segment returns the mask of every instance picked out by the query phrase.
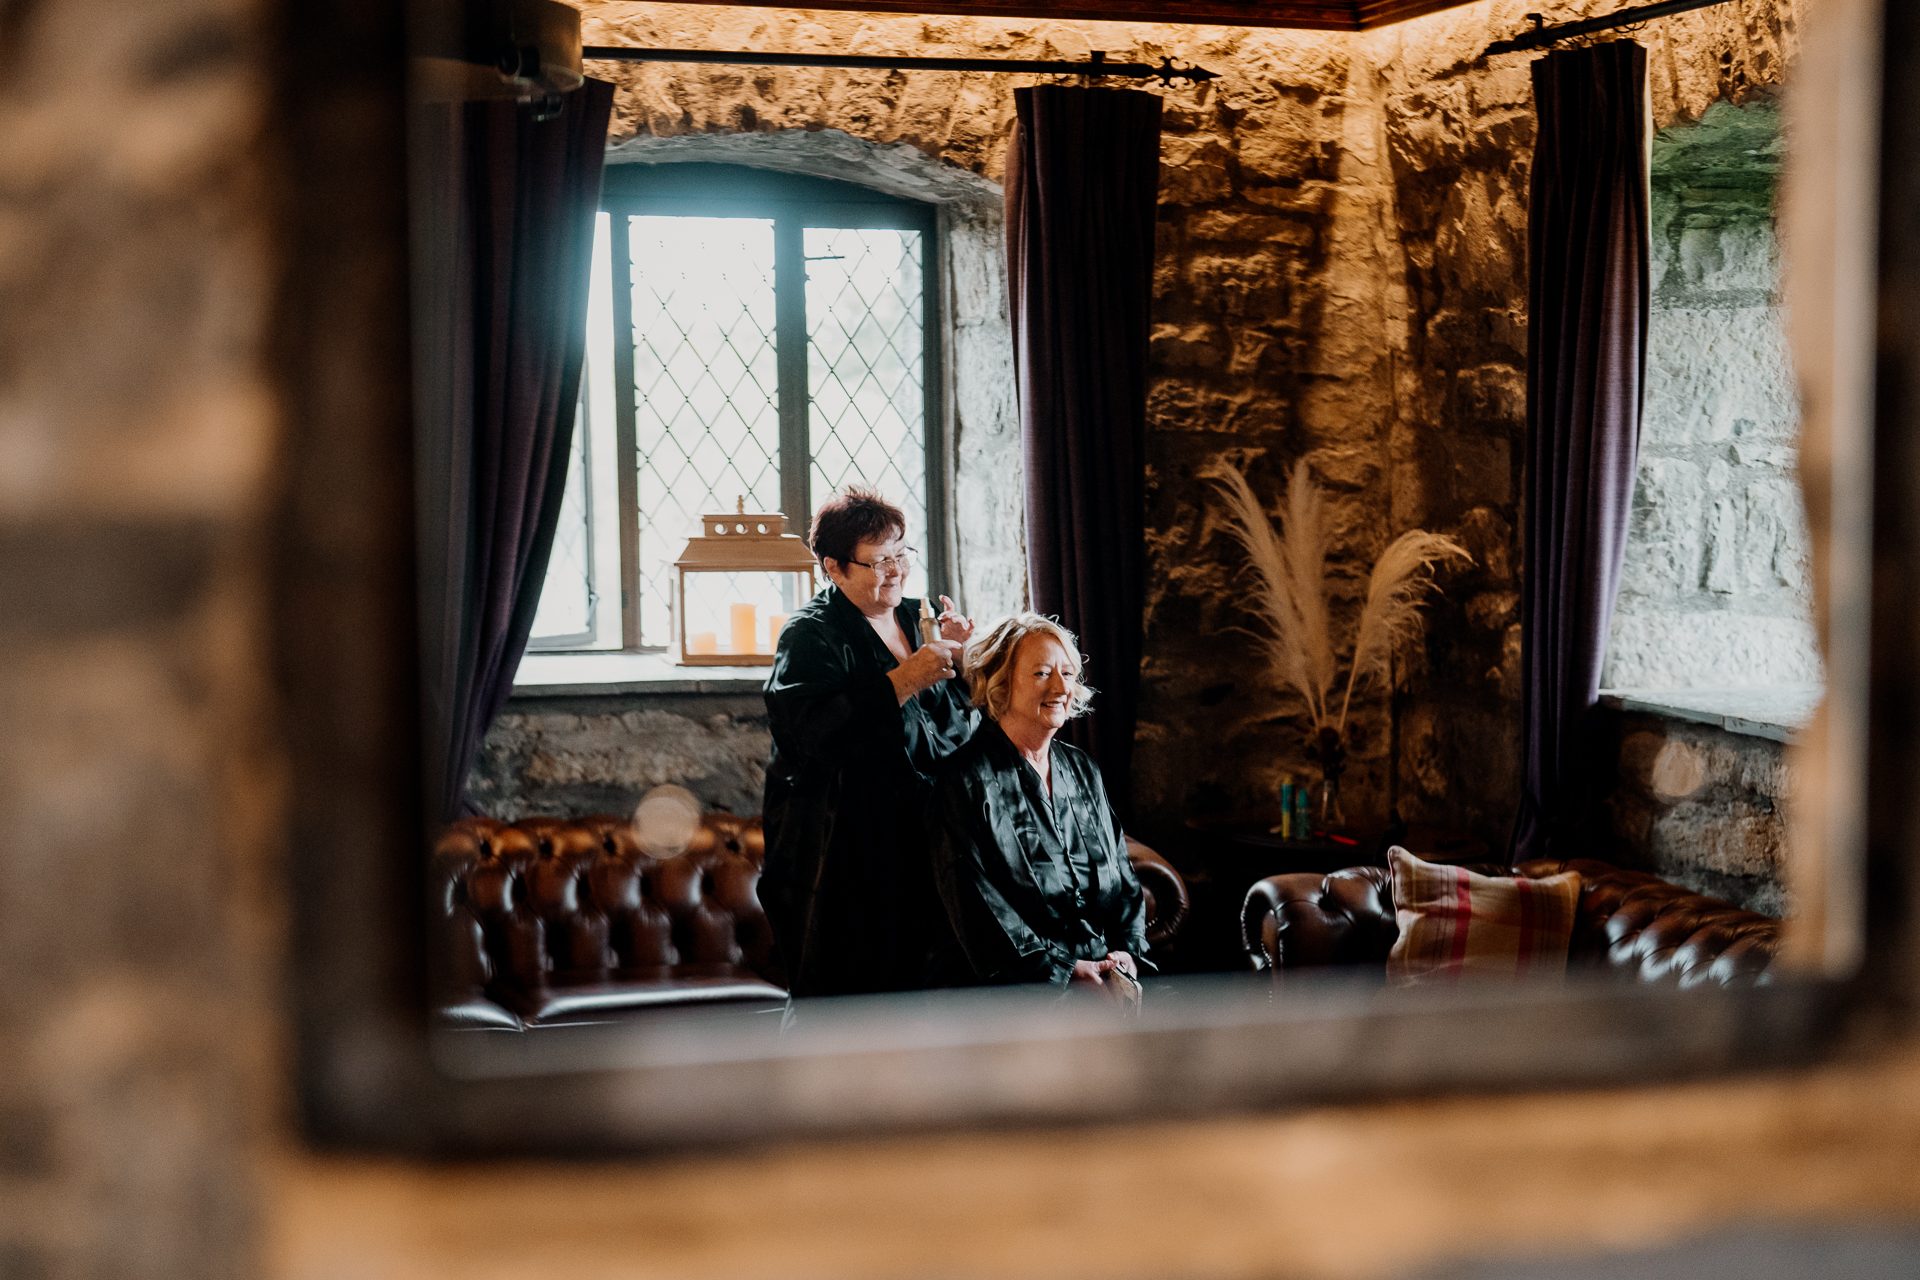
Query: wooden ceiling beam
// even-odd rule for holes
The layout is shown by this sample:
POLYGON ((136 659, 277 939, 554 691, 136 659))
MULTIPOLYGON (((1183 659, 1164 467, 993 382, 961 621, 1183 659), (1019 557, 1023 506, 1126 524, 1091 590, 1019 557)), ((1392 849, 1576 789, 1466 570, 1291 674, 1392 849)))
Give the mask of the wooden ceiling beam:
MULTIPOLYGON (((810 0, 801 7, 856 12, 935 14, 1021 18, 1177 23, 1358 32, 1464 4, 1472 0, 1055 0, 1051 3, 1021 3, 1017 0, 810 0)), ((694 0, 729 7, 766 7, 746 0, 694 0)))

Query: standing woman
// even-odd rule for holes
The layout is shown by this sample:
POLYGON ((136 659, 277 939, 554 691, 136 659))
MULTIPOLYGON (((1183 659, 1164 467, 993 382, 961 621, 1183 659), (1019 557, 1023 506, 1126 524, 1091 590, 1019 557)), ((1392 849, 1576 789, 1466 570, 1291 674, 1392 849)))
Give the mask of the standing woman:
POLYGON ((998 621, 968 647, 966 658, 974 699, 991 721, 940 768, 929 816, 935 878, 957 939, 935 967, 945 985, 1045 983, 1134 990, 1145 959, 1145 898, 1097 768, 1086 754, 1054 737, 1070 718, 1085 712, 1094 692, 1079 680, 1081 665, 1076 637, 1052 620, 1028 612, 998 621))
POLYGON ((795 997, 900 990, 925 986, 929 952, 946 933, 925 850, 923 815, 934 766, 970 738, 978 719, 954 675, 973 626, 943 596, 939 638, 922 646, 917 635, 920 601, 903 597, 915 549, 905 545, 904 513, 870 490, 852 485, 821 506, 808 539, 831 585, 791 616, 780 635, 765 693, 774 744, 765 784, 764 817, 767 846, 760 892, 795 997))

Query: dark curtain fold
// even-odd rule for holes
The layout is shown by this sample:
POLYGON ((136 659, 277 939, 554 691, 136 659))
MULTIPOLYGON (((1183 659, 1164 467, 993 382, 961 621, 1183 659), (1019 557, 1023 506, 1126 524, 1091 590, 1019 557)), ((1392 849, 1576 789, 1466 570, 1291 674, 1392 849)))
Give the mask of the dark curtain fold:
POLYGON ((442 820, 467 812, 463 784, 481 741, 506 700, 532 627, 562 504, 583 364, 593 235, 613 86, 591 79, 546 120, 531 106, 502 101, 429 106, 416 114, 416 331, 424 653, 430 802, 442 820))
POLYGON ((1623 563, 1642 418, 1650 297, 1646 49, 1634 42, 1622 41, 1550 54, 1533 65, 1538 134, 1531 183, 1526 547, 1523 595, 1522 796, 1510 846, 1513 860, 1584 853, 1596 766, 1592 716, 1623 563))
POLYGON ((1010 299, 1020 395, 1025 466, 1027 556, 1032 607, 1075 631, 1087 656, 1087 678, 1099 691, 1091 717, 1070 723, 1065 737, 1094 756, 1116 805, 1128 809, 1144 614, 1146 369, 1156 222, 1161 100, 1135 91, 1045 86, 1015 91, 1018 123, 1010 151, 1006 186, 1010 299))

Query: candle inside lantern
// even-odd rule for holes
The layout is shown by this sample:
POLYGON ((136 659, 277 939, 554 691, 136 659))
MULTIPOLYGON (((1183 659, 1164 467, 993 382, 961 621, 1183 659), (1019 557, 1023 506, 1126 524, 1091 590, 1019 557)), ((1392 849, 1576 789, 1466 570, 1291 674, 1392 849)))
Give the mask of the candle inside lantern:
POLYGON ((717 635, 713 632, 699 632, 691 635, 688 639, 688 653, 698 655, 709 655, 717 653, 717 635))
POLYGON ((768 624, 769 628, 769 651, 777 651, 779 635, 790 615, 783 613, 774 613, 769 616, 768 624))
POLYGON ((735 654, 751 654, 757 652, 757 610, 755 605, 747 603, 735 603, 730 606, 731 638, 731 651, 735 654))

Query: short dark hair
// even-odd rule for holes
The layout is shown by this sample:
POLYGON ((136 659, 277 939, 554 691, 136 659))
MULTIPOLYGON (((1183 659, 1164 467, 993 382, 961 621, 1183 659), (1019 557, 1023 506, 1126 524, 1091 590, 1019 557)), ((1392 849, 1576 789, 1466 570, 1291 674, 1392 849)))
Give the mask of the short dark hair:
POLYGON ((852 561, 859 542, 905 534, 905 514, 870 487, 851 484, 821 505, 813 520, 808 541, 815 555, 823 560, 831 558, 843 565, 852 561))

